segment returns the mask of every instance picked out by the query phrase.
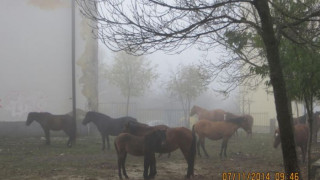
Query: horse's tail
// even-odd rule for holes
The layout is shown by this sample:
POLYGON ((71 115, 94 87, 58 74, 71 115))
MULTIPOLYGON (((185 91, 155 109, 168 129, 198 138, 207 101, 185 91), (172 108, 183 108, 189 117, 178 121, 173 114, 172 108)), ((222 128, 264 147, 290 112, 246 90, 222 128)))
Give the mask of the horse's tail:
POLYGON ((188 178, 192 175, 194 175, 194 167, 196 152, 196 137, 194 127, 196 125, 193 125, 192 130, 192 140, 190 149, 190 153, 188 163, 188 169, 187 178, 188 178))

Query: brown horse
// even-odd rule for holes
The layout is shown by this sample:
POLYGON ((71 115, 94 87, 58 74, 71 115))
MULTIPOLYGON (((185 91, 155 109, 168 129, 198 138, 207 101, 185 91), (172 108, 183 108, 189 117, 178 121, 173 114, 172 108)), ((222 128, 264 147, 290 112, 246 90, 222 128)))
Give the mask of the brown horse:
POLYGON ((190 116, 192 116, 196 114, 198 115, 198 119, 205 119, 213 121, 221 121, 225 120, 225 111, 220 109, 211 110, 211 111, 208 110, 195 105, 194 105, 191 110, 190 112, 190 116))
MULTIPOLYGON (((228 120, 240 117, 242 117, 246 118, 248 122, 251 129, 251 131, 249 131, 248 130, 247 135, 251 137, 252 135, 252 131, 253 121, 254 121, 252 116, 248 114, 245 114, 241 116, 242 115, 236 115, 232 113, 228 112, 225 112, 225 120, 228 120)), ((237 130, 236 133, 237 135, 237 130)))
MULTIPOLYGON (((307 150, 307 147, 309 135, 309 129, 307 125, 303 124, 296 124, 294 127, 294 134, 296 146, 300 147, 301 149, 302 154, 302 158, 303 162, 305 162, 305 158, 307 150)), ((281 141, 280 138, 280 130, 278 129, 275 130, 274 139, 274 148, 277 148, 281 141)))
POLYGON ((206 156, 209 157, 209 156, 205 149, 205 139, 206 137, 212 140, 218 140, 223 139, 221 147, 220 156, 221 158, 223 151, 225 157, 227 156, 226 152, 228 140, 235 132, 239 127, 243 128, 246 132, 250 134, 252 130, 248 120, 244 116, 238 117, 231 119, 230 119, 223 121, 217 121, 215 122, 204 119, 202 119, 195 124, 195 132, 198 134, 199 140, 197 144, 198 155, 201 156, 200 149, 200 144, 206 156))
MULTIPOLYGON (((194 129, 192 131, 184 127, 178 127, 174 128, 168 128, 166 131, 166 144, 160 149, 156 150, 157 153, 169 153, 174 151, 179 148, 182 152, 187 162, 188 166, 187 173, 186 177, 189 178, 194 175, 194 163, 196 151, 196 138, 195 134, 194 129)), ((127 132, 134 135, 140 135, 144 133, 145 132, 150 132, 153 127, 149 127, 144 124, 139 123, 135 123, 129 122, 125 127, 124 132, 127 132)))
POLYGON ((116 138, 114 142, 117 153, 118 159, 118 174, 120 179, 122 179, 121 168, 125 177, 128 178, 125 167, 125 163, 127 154, 128 153, 135 156, 144 156, 144 169, 143 176, 145 179, 152 178, 156 175, 156 167, 155 152, 157 149, 161 149, 164 145, 166 141, 166 135, 165 130, 155 130, 149 133, 144 136, 135 136, 128 133, 122 133, 118 136, 116 138), (149 167, 151 172, 148 174, 149 167))
MULTIPOLYGON (((124 131, 122 132, 127 132, 133 134, 137 136, 144 136, 149 133, 155 130, 167 130, 169 127, 165 125, 160 125, 150 126, 146 124, 142 123, 138 123, 144 128, 144 131, 138 131, 134 129, 132 129, 132 132, 130 132, 126 130, 128 128, 124 128, 124 131)), ((161 153, 160 152, 158 157, 159 157, 163 154, 161 153)), ((170 153, 168 153, 168 158, 170 157, 170 153)))
POLYGON ((26 124, 28 127, 33 121, 37 121, 40 124, 44 131, 46 139, 46 144, 50 146, 50 130, 56 131, 63 130, 69 137, 69 139, 66 146, 70 147, 75 143, 76 137, 76 125, 75 121, 71 116, 67 115, 53 115, 47 112, 30 112, 28 115, 27 119, 26 124))

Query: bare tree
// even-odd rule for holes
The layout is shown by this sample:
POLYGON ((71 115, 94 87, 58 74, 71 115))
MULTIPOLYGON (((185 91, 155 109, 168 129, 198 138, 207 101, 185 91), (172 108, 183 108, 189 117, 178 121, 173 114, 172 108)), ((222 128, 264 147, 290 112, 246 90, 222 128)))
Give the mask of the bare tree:
MULTIPOLYGON (((285 170, 288 179, 291 173, 301 172, 298 165, 294 141, 290 102, 287 96, 286 87, 283 75, 279 52, 279 41, 283 38, 289 39, 291 42, 299 44, 308 44, 312 46, 318 46, 319 44, 314 43, 314 39, 319 37, 320 30, 319 26, 313 26, 308 29, 310 36, 302 36, 301 26, 307 26, 306 22, 315 22, 319 21, 320 12, 318 0, 296 1, 292 4, 285 0, 272 1, 268 0, 175 0, 131 0, 127 1, 121 0, 78 0, 78 4, 82 7, 83 14, 90 19, 98 22, 96 27, 99 31, 95 35, 104 42, 106 46, 116 51, 123 50, 135 54, 144 54, 153 52, 158 50, 169 51, 181 51, 195 44, 207 50, 213 48, 218 44, 226 44, 228 48, 230 47, 225 40, 229 32, 252 32, 257 35, 257 38, 261 38, 261 45, 263 52, 254 48, 249 52, 253 52, 252 57, 256 56, 259 62, 259 66, 268 70, 270 81, 273 87, 278 121, 281 134, 282 147, 285 170), (296 7, 294 12, 292 6, 296 7)), ((246 59, 246 57, 241 57, 243 53, 239 52, 234 55, 240 59, 246 59)), ((239 47, 242 45, 237 43, 235 47, 239 47)), ((249 58, 246 63, 252 63, 249 58)))
POLYGON ((155 71, 155 67, 151 65, 149 61, 142 56, 133 56, 128 54, 124 52, 116 53, 114 64, 110 68, 106 69, 106 76, 110 82, 120 88, 122 95, 126 97, 127 100, 126 105, 126 115, 128 115, 129 111, 130 98, 132 97, 139 96, 143 95, 157 77, 157 73, 155 71))
POLYGON ((172 97, 176 98, 181 104, 184 111, 184 115, 185 121, 186 126, 189 127, 189 114, 191 107, 191 102, 202 93, 206 90, 209 83, 206 81, 209 79, 208 76, 205 76, 205 73, 200 74, 199 70, 196 66, 192 65, 187 65, 183 66, 178 66, 177 70, 176 71, 171 73, 170 79, 167 84, 167 89, 170 93, 172 97))

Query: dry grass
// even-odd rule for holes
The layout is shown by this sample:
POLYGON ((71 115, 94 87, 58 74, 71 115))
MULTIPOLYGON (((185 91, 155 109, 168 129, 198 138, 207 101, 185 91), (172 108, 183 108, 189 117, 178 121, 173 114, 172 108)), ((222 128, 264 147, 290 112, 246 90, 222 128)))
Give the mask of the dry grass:
MULTIPOLYGON (((114 147, 109 151, 101 152, 101 140, 98 135, 93 137, 82 137, 78 138, 76 146, 72 148, 66 148, 66 138, 57 137, 52 139, 51 146, 44 145, 44 141, 39 137, 0 137, 0 179, 30 179, 34 180, 39 179, 84 179, 88 180, 101 179, 118 179, 117 170, 117 159, 114 147)), ((196 159, 194 179, 221 179, 224 172, 234 172, 244 174, 255 172, 268 173, 273 177, 276 172, 283 172, 282 156, 280 148, 276 149, 272 148, 272 135, 266 134, 254 134, 251 139, 240 133, 238 137, 232 137, 229 142, 227 152, 228 158, 220 160, 219 155, 221 141, 214 141, 206 140, 206 148, 210 155, 210 158, 198 157, 196 159)), ((156 180, 179 179, 183 179, 186 172, 187 165, 180 151, 176 150, 168 159, 165 154, 161 158, 157 158, 157 173, 156 180)), ((142 179, 143 163, 142 157, 134 157, 129 155, 126 162, 127 173, 131 179, 142 179)), ((306 164, 301 164, 301 168, 305 177, 306 164)))

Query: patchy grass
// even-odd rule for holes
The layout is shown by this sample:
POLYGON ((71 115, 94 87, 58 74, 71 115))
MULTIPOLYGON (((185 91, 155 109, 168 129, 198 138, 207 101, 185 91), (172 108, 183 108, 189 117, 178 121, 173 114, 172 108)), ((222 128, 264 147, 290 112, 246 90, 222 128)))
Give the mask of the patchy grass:
MULTIPOLYGON (((118 179, 117 168, 117 157, 112 142, 110 151, 101 152, 101 139, 98 135, 91 137, 79 137, 76 144, 73 148, 67 148, 66 145, 67 138, 61 137, 53 137, 51 141, 51 146, 44 145, 44 141, 39 137, 0 137, 0 175, 1 179, 82 179, 90 180, 99 179, 118 179)), ((199 157, 197 155, 195 166, 195 179, 221 179, 224 172, 237 172, 242 173, 259 172, 270 173, 271 177, 277 172, 283 172, 283 168, 282 157, 280 148, 276 149, 272 148, 273 138, 271 134, 254 134, 252 138, 247 138, 244 133, 239 133, 239 136, 231 138, 228 144, 227 154, 228 158, 221 160, 219 156, 221 141, 213 141, 206 139, 206 148, 211 158, 199 157)), ((182 154, 178 149, 169 158, 165 155, 157 159, 157 173, 156 180, 179 179, 184 179, 187 166, 182 154)), ((143 165, 143 158, 128 155, 126 166, 127 172, 131 179, 142 179, 143 165)), ((306 175, 306 164, 301 164, 301 168, 304 175, 306 175)), ((113 137, 110 141, 113 142, 113 137)))

